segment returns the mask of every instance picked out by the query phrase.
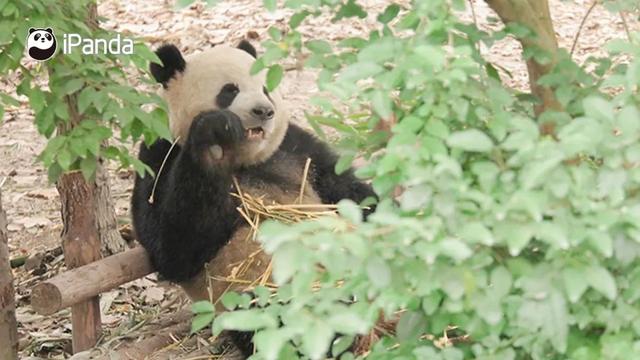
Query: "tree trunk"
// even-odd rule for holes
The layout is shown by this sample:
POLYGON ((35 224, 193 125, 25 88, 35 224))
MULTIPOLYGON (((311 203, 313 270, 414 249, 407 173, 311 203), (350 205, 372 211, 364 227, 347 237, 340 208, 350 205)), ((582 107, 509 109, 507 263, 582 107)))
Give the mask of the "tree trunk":
MULTIPOLYGON (((95 220, 94 197, 95 185, 87 182, 81 173, 76 171, 62 175, 56 184, 61 200, 61 213, 63 221, 62 242, 66 264, 68 268, 74 268, 100 259, 100 242, 95 220)), ((96 296, 85 301, 72 306, 72 341, 74 353, 92 348, 96 343, 100 335, 101 329, 99 297, 96 296)))
MULTIPOLYGON (((94 194, 96 227, 97 227, 103 255, 106 256, 123 251, 127 248, 127 243, 121 236, 118 230, 118 225, 110 189, 110 183, 108 171, 104 165, 102 159, 98 159, 96 168, 95 181, 96 185, 94 194)), ((88 17, 85 22, 91 29, 98 29, 99 27, 97 8, 97 2, 90 2, 88 10, 88 17)))
POLYGON ((96 224, 101 244, 101 249, 104 256, 110 255, 124 251, 127 247, 127 244, 120 234, 118 229, 118 225, 110 189, 109 174, 103 163, 102 158, 98 162, 96 169, 95 181, 96 185, 94 194, 96 218, 96 224))
POLYGON ((12 273, 9 261, 7 225, 6 214, 2 207, 2 198, 0 192, 0 359, 12 360, 17 359, 18 344, 17 329, 17 324, 15 314, 15 302, 12 273))
MULTIPOLYGON (((532 58, 526 61, 529 77, 531 92, 541 100, 541 104, 535 106, 534 110, 537 116, 547 110, 563 111, 562 106, 557 100, 553 89, 538 84, 538 80, 544 75, 550 73, 557 63, 557 55, 558 45, 549 10, 548 0, 485 0, 498 15, 505 24, 512 23, 518 23, 526 26, 534 31, 537 35, 519 39, 524 49, 535 48, 545 51, 551 56, 551 60, 545 64, 538 63, 532 58)), ((549 128, 543 126, 542 131, 546 133, 553 133, 553 127, 549 128)))
MULTIPOLYGON (((101 255, 100 251, 101 247, 96 217, 96 199, 94 195, 97 191, 95 182, 86 180, 80 171, 73 171, 61 175, 56 184, 57 189, 60 195, 63 228, 61 236, 66 266, 70 269, 90 263, 100 259, 101 255)), ((73 352, 75 353, 92 348, 96 343, 100 335, 101 327, 99 297, 95 296, 85 301, 76 304, 71 307, 72 319, 72 338, 73 352)), ((62 134, 67 133, 82 121, 82 115, 77 112, 77 96, 73 94, 65 97, 70 117, 70 122, 59 125, 58 132, 62 134)))

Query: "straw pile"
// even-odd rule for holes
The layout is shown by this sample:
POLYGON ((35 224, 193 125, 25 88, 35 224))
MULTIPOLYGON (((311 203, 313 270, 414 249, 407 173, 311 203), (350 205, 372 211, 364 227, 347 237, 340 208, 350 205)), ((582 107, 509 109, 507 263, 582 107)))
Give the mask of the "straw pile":
MULTIPOLYGON (((236 209, 249 226, 250 230, 247 234, 245 241, 249 241, 257 244, 256 238, 260 224, 264 221, 270 219, 289 224, 307 220, 317 219, 322 216, 335 216, 337 212, 337 204, 302 204, 310 163, 309 159, 305 165, 297 203, 291 204, 279 204, 271 201, 267 202, 263 197, 256 197, 242 190, 238 182, 234 177, 233 181, 237 192, 230 195, 240 200, 240 204, 236 209)), ((231 273, 227 276, 214 276, 209 278, 209 284, 213 281, 224 282, 228 284, 228 289, 244 291, 249 291, 259 285, 277 289, 276 285, 270 282, 272 262, 269 258, 267 266, 262 266, 263 272, 257 276, 251 273, 265 257, 265 255, 259 247, 240 262, 233 264, 231 273)), ((377 342, 382 336, 393 333, 397 322, 397 317, 390 321, 381 319, 368 334, 356 337, 351 348, 355 354, 360 355, 368 352, 373 343, 377 342)))

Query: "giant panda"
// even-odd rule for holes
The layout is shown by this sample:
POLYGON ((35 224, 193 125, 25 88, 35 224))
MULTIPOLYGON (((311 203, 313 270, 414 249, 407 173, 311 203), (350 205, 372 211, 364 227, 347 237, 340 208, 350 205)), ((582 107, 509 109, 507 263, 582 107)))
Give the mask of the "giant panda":
POLYGON ((156 52, 161 64, 151 63, 150 71, 156 81, 162 85, 162 95, 168 105, 171 132, 176 140, 175 144, 162 139, 149 146, 141 144, 138 158, 149 166, 157 176, 136 176, 132 198, 132 221, 137 238, 147 251, 154 267, 163 277, 179 284, 193 301, 208 299, 214 302, 228 290, 237 290, 224 281, 208 281, 213 277, 227 277, 234 266, 251 254, 259 252, 244 279, 251 281, 262 275, 269 263, 269 256, 259 251, 261 245, 247 237, 251 229, 237 210, 240 201, 231 195, 235 190, 233 178, 237 179, 241 190, 270 203, 291 204, 297 202, 307 158, 311 161, 302 202, 310 204, 334 204, 343 199, 350 199, 358 203, 375 195, 370 186, 355 177, 351 169, 337 176, 335 169, 337 156, 328 145, 290 121, 279 91, 268 92, 265 86, 265 73, 250 75, 257 51, 250 43, 243 40, 237 47, 217 46, 199 53, 185 56, 173 45, 163 45, 156 52))

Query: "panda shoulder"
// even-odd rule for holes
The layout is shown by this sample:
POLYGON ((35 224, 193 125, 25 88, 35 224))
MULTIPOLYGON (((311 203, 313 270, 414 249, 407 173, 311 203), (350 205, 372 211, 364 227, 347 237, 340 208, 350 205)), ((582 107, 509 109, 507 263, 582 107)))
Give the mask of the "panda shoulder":
POLYGON ((280 148, 283 151, 298 154, 310 154, 315 157, 322 157, 327 161, 336 160, 337 156, 333 150, 329 146, 329 145, 312 134, 308 131, 303 129, 297 125, 290 123, 283 141, 280 148))

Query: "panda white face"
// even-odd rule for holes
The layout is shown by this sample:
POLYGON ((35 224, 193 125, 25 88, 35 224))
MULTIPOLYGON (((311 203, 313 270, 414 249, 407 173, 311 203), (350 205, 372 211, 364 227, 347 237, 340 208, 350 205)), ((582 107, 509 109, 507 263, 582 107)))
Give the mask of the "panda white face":
POLYGON ((152 63, 151 70, 155 78, 164 85, 163 96, 168 104, 170 115, 170 125, 174 137, 180 137, 178 141, 182 145, 187 137, 192 121, 198 114, 208 111, 227 109, 239 116, 245 129, 246 139, 241 145, 236 155, 236 161, 244 166, 265 161, 277 150, 286 132, 288 120, 280 95, 276 92, 268 93, 265 87, 265 72, 250 76, 250 69, 255 60, 250 51, 256 51, 247 43, 242 43, 241 46, 249 46, 251 50, 246 50, 225 46, 218 46, 203 52, 187 56, 183 59, 177 48, 170 45, 160 48, 157 53, 163 62, 163 67, 152 63))

